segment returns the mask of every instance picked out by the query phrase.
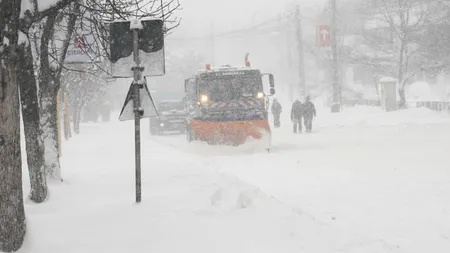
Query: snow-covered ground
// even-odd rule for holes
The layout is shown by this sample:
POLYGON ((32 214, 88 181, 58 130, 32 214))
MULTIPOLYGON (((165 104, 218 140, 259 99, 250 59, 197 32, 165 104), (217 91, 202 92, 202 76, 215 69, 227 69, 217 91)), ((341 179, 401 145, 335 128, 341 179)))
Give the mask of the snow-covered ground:
POLYGON ((445 83, 441 84, 430 85, 426 82, 416 82, 406 87, 406 95, 408 101, 449 101, 450 97, 450 86, 445 83))
MULTIPOLYGON (((51 185, 51 194, 47 202, 41 205, 26 202, 28 233, 22 253, 97 252, 303 252, 317 253, 328 252, 450 252, 450 115, 423 109, 413 109, 385 114, 377 108, 356 107, 346 109, 343 113, 332 115, 326 110, 319 110, 313 134, 293 135, 285 111, 281 129, 274 129, 272 153, 254 148, 251 144, 238 147, 216 147, 198 143, 186 144, 184 136, 149 136, 146 130, 143 136, 143 203, 134 205, 134 165, 133 122, 83 125, 82 134, 63 144, 63 185, 51 185)), ((142 126, 145 131, 148 125, 145 120, 142 126)))

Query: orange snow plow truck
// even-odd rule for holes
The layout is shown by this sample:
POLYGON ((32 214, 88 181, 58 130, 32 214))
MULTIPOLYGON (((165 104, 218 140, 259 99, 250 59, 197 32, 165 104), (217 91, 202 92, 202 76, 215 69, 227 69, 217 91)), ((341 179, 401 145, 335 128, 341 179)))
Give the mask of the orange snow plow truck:
POLYGON ((247 61, 246 67, 240 68, 227 66, 213 69, 207 64, 205 70, 200 71, 197 75, 185 80, 185 100, 186 110, 188 114, 187 119, 187 139, 189 143, 195 140, 205 141, 210 144, 240 145, 250 140, 254 140, 261 141, 266 149, 270 151, 271 135, 271 131, 268 118, 268 95, 264 94, 263 83, 263 77, 268 75, 270 87, 270 96, 275 94, 273 74, 263 74, 257 69, 251 69, 247 61))

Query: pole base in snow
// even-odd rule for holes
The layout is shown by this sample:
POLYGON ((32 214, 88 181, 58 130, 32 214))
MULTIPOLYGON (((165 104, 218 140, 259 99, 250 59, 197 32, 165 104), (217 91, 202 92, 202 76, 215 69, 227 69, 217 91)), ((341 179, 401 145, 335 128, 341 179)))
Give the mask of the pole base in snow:
POLYGON ((331 112, 333 113, 337 113, 341 112, 341 105, 339 104, 332 104, 331 107, 331 112))

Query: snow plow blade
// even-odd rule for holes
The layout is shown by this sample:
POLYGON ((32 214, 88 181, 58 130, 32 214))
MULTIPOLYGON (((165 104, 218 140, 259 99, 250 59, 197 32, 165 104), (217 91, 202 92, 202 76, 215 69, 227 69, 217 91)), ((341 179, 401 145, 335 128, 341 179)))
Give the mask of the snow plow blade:
POLYGON ((235 121, 222 122, 210 121, 201 121, 195 120, 191 122, 191 129, 196 139, 207 142, 210 144, 218 144, 237 145, 244 144, 247 140, 252 139, 260 140, 266 137, 270 136, 271 132, 268 120, 235 121))

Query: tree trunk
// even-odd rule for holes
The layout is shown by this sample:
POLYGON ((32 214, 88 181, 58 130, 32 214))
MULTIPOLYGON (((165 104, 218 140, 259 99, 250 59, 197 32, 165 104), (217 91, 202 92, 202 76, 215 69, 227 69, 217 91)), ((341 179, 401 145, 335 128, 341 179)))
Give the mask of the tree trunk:
POLYGON ((56 19, 58 13, 56 12, 50 14, 44 24, 41 37, 40 52, 39 86, 39 96, 41 108, 41 123, 43 134, 45 154, 45 172, 48 178, 53 180, 62 181, 60 163, 59 158, 58 127, 57 95, 60 86, 58 82, 60 80, 56 70, 50 64, 49 57, 50 59, 49 46, 52 38, 54 34, 54 30, 56 19))
POLYGON ((20 109, 17 76, 17 71, 20 67, 16 56, 16 52, 18 40, 18 27, 21 1, 3 0, 0 3, 0 32, 0 43, 3 43, 0 53, 0 251, 6 252, 10 252, 19 250, 23 243, 26 231, 25 215, 23 198, 22 181, 22 169, 20 137, 20 109))
POLYGON ((78 106, 78 105, 73 107, 73 118, 74 130, 75 134, 79 134, 80 132, 80 126, 81 116, 82 106, 78 106))
POLYGON ((61 169, 59 160, 58 133, 57 96, 59 88, 59 83, 56 82, 55 71, 50 64, 49 59, 49 45, 54 32, 54 29, 57 12, 50 14, 44 24, 41 38, 40 51, 39 87, 39 96, 41 108, 40 112, 44 143, 45 155, 45 172, 48 178, 55 180, 62 181, 61 174, 61 169))
POLYGON ((23 243, 26 230, 23 198, 22 181, 21 153, 20 138, 20 112, 19 97, 16 77, 17 77, 16 71, 19 67, 8 61, 5 69, 0 64, 0 162, 0 251, 9 252, 15 251, 19 249, 23 243))
POLYGON ((71 127, 70 112, 68 100, 68 98, 64 93, 64 106, 63 104, 64 110, 64 129, 65 139, 68 140, 72 137, 71 127))
POLYGON ((41 203, 47 198, 47 184, 44 169, 44 147, 42 141, 42 131, 40 123, 39 106, 37 94, 37 86, 34 72, 31 45, 26 46, 22 45, 19 48, 19 62, 22 62, 22 67, 19 71, 18 79, 20 90, 20 96, 22 107, 22 115, 23 119, 26 145, 27 161, 29 173, 31 189, 29 197, 31 200, 37 203, 41 203))
MULTIPOLYGON (((60 163, 59 158, 58 127, 57 102, 57 91, 54 87, 56 86, 51 78, 41 78, 40 83, 41 115, 41 124, 43 132, 45 151, 45 171, 48 177, 55 180, 62 181, 60 163)), ((41 68, 41 72, 46 72, 41 68)))
POLYGON ((405 89, 404 80, 403 81, 404 77, 405 68, 404 70, 405 53, 407 45, 403 38, 400 41, 401 45, 400 50, 398 68, 398 79, 399 87, 398 91, 400 99, 400 101, 399 105, 400 109, 406 108, 406 101, 405 92, 404 87, 405 89))

